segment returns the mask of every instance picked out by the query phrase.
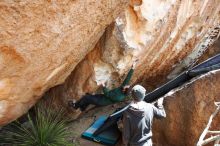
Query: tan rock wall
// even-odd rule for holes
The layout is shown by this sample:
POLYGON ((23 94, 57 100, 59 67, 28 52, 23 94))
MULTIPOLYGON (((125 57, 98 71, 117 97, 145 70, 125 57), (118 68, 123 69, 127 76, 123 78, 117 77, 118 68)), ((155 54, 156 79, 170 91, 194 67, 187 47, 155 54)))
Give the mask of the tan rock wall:
POLYGON ((209 58, 211 57, 209 56, 214 56, 220 53, 220 37, 213 45, 210 49, 206 50, 206 52, 199 58, 198 63, 200 63, 208 59, 209 58))
POLYGON ((50 0, 46 1, 42 0, 32 0, 12 1, 4 0, 0 2, 0 85, 0 125, 6 124, 20 116, 28 110, 40 97, 46 90, 54 86, 62 83, 75 67, 95 45, 103 33, 106 26, 110 24, 123 9, 128 1, 124 0, 65 0, 61 1, 57 0, 50 0))
MULTIPOLYGON (((182 60, 194 60, 204 48, 199 46, 207 39, 204 35, 208 33, 209 28, 214 26, 218 24, 220 19, 219 14, 220 9, 217 1, 192 1, 188 0, 180 1, 158 1, 153 2, 155 9, 151 8, 152 4, 148 1, 143 1, 142 5, 135 11, 133 11, 137 13, 143 17, 145 21, 141 21, 142 26, 146 28, 144 32, 142 28, 141 34, 135 33, 135 36, 138 36, 139 40, 146 40, 144 41, 139 41, 135 42, 136 46, 141 49, 140 53, 142 58, 141 61, 140 72, 139 77, 144 76, 144 78, 138 78, 141 80, 145 80, 145 84, 152 83, 153 78, 158 78, 158 75, 162 76, 166 76, 170 71, 181 66, 181 68, 185 67, 189 65, 190 61, 186 63, 184 61, 182 64, 182 60), (143 11, 148 8, 152 11, 150 13, 143 11), (146 44, 142 48, 140 44, 146 44), (213 5, 213 9, 209 9, 212 7, 213 5)), ((135 29, 128 29, 134 32, 135 29)), ((178 74, 179 72, 175 73, 178 74)))
MULTIPOLYGON (((190 83, 188 83, 182 87, 173 91, 169 93, 165 97, 165 107, 167 115, 166 119, 160 120, 155 120, 154 131, 154 141, 155 145, 162 146, 192 146, 196 144, 200 136, 207 124, 210 116, 216 109, 214 102, 220 101, 220 71, 213 71, 197 79, 195 79, 190 83)), ((220 130, 219 128, 220 116, 220 112, 214 119, 212 126, 210 130, 220 130)))

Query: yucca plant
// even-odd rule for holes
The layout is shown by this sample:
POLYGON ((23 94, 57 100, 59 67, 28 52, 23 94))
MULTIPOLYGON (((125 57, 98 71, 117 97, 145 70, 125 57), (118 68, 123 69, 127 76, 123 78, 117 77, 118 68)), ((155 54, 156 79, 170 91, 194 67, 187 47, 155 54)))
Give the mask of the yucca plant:
POLYGON ((24 126, 18 122, 15 122, 3 130, 4 131, 0 136, 0 145, 21 146, 74 146, 65 140, 69 135, 70 137, 70 132, 68 131, 67 120, 63 119, 63 114, 62 110, 58 111, 55 111, 50 108, 46 108, 46 107, 41 105, 40 107, 39 105, 35 108, 36 116, 34 117, 29 114, 28 115, 28 126, 24 126))

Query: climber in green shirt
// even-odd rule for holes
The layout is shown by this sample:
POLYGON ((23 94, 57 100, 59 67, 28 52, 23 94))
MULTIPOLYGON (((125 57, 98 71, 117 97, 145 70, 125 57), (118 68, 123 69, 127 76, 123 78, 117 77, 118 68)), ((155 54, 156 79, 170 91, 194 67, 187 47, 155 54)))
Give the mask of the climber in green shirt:
POLYGON ((125 79, 122 84, 118 87, 114 89, 110 90, 106 87, 104 83, 102 83, 103 89, 103 94, 97 94, 91 95, 93 94, 88 94, 88 93, 81 98, 81 99, 76 102, 72 101, 69 101, 68 105, 76 109, 80 108, 81 111, 83 111, 91 104, 97 106, 104 106, 118 102, 123 101, 128 94, 130 86, 129 85, 129 81, 130 81, 133 74, 136 62, 137 61, 135 61, 132 66, 132 67, 128 73, 125 79))
POLYGON ((102 83, 103 88, 103 92, 106 98, 103 98, 105 99, 101 102, 105 102, 103 103, 111 101, 113 103, 123 101, 126 96, 127 96, 129 88, 130 88, 129 83, 130 80, 132 76, 134 71, 133 66, 128 73, 125 79, 121 85, 117 88, 110 90, 103 84, 102 83))

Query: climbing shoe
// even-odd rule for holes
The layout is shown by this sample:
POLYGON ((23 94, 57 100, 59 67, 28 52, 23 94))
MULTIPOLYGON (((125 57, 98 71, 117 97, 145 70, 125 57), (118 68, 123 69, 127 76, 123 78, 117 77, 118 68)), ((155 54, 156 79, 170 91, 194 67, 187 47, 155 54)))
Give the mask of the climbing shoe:
POLYGON ((68 106, 71 107, 75 108, 76 110, 76 102, 74 100, 70 100, 69 102, 68 100, 68 106))

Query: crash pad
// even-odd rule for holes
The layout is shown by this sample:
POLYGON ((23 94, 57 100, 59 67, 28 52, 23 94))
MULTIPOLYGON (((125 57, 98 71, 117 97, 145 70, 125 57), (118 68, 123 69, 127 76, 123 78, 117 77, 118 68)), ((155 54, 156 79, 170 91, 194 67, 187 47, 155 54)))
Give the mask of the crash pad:
POLYGON ((109 146, 114 146, 118 141, 120 139, 121 133, 118 129, 117 126, 117 124, 114 124, 108 128, 109 129, 102 132, 97 135, 94 135, 95 131, 101 127, 103 125, 107 118, 107 116, 101 116, 92 124, 91 125, 86 131, 82 133, 82 138, 93 141, 99 143, 109 146))

